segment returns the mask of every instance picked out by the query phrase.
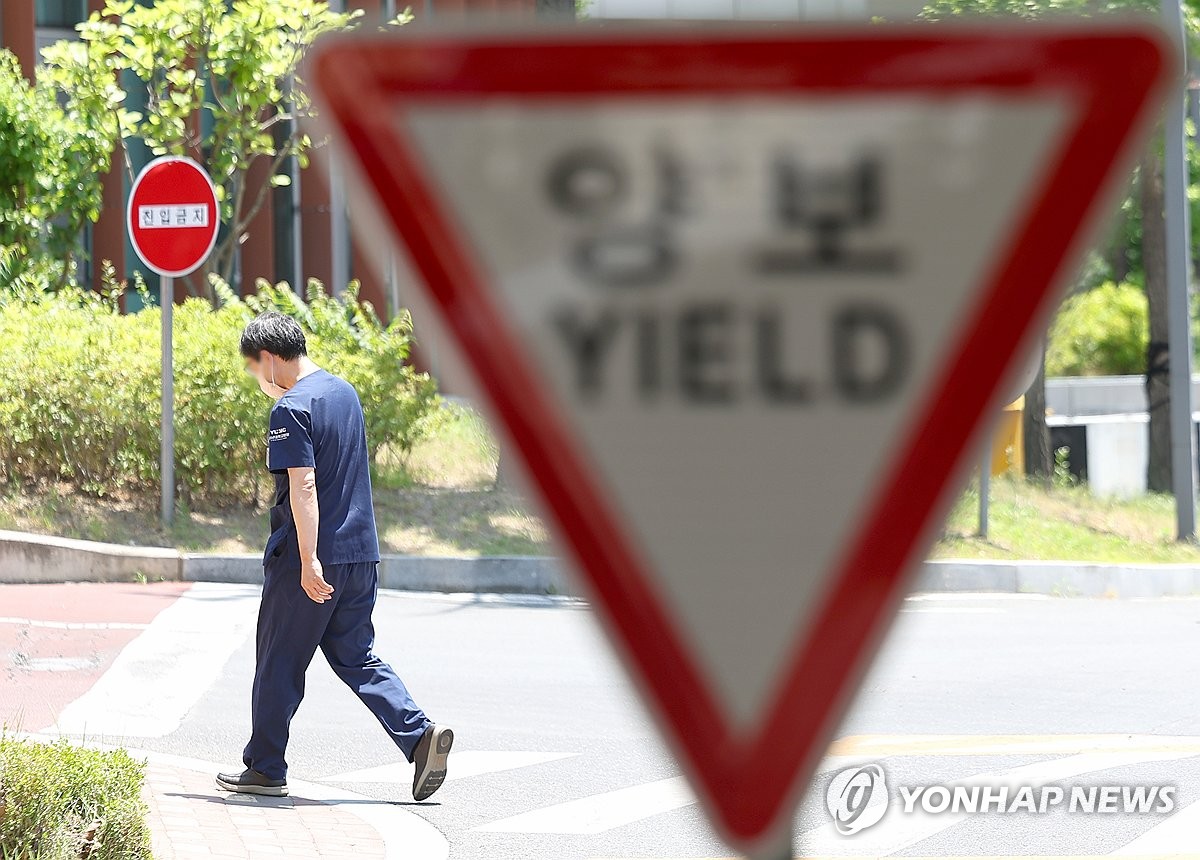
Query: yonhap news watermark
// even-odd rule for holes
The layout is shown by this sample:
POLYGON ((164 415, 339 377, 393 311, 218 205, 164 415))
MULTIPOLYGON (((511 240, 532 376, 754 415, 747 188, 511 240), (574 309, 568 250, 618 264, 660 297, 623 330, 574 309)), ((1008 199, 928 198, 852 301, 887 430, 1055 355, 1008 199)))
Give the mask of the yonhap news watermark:
POLYGON ((886 815, 991 815, 1026 814, 1043 815, 1055 812, 1088 815, 1168 815, 1176 809, 1176 787, 1172 785, 1118 785, 1010 784, 998 780, 992 784, 967 780, 956 783, 889 786, 887 775, 880 764, 864 764, 845 768, 833 776, 826 793, 826 805, 837 831, 844 836, 852 836, 880 822, 886 815))

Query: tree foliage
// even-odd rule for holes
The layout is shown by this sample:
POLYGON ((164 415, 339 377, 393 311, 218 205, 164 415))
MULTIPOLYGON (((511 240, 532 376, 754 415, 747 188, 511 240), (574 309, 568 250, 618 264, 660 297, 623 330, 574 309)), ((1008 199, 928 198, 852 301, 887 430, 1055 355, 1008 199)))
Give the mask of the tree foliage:
POLYGON ((72 274, 74 260, 80 255, 79 238, 83 224, 98 220, 102 203, 101 176, 111 160, 111 139, 93 120, 86 107, 68 93, 61 97, 52 81, 41 81, 32 86, 25 78, 15 57, 6 50, 0 52, 0 247, 6 249, 0 272, 0 287, 6 287, 31 269, 54 268, 51 284, 62 285, 72 274))
POLYGON ((1054 376, 1104 375, 1138 374, 1144 371, 1148 332, 1148 311, 1146 294, 1141 287, 1129 284, 1105 283, 1091 290, 1074 295, 1065 302, 1051 329, 1047 359, 1047 374, 1054 376))
MULTIPOLYGON (((1107 15, 1127 16, 1139 13, 1158 18, 1162 5, 1156 0, 933 0, 926 5, 920 17, 925 20, 943 20, 967 17, 984 17, 1028 19, 1045 19, 1057 16, 1072 17, 1091 17, 1107 15)), ((1185 23, 1190 41, 1196 39, 1200 29, 1200 4, 1194 0, 1185 0, 1182 4, 1185 23)))
MULTIPOLYGON (((1167 298, 1164 215, 1163 152, 1161 136, 1142 153, 1135 183, 1123 206, 1115 235, 1105 254, 1093 258, 1089 274, 1092 283, 1105 278, 1136 280, 1144 286, 1147 303, 1145 350, 1139 368, 1146 372, 1147 391, 1150 404, 1148 486, 1153 491, 1170 489, 1170 439, 1166 417, 1169 402, 1168 369, 1164 364, 1166 332, 1167 298), (1131 233, 1137 233, 1137 245, 1133 253, 1128 242, 1131 233)), ((972 18, 1043 19, 1141 15, 1157 19, 1161 16, 1159 0, 931 0, 920 17, 931 21, 972 18)), ((1200 0, 1182 0, 1183 23, 1188 52, 1194 55, 1200 43, 1200 0)), ((1046 436, 1044 415, 1032 415, 1026 423, 1026 438, 1046 436)), ((1044 462, 1034 468, 1041 473, 1048 469, 1044 462)), ((1117 312, 1130 310, 1128 305, 1118 305, 1117 312)), ((1121 63, 1121 57, 1111 57, 1112 63, 1121 63)))
POLYGON ((140 138, 154 155, 188 155, 205 164, 217 185, 225 227, 206 269, 195 278, 195 284, 206 285, 209 270, 230 281, 234 274, 237 250, 271 188, 290 183, 285 163, 293 155, 305 167, 315 143, 296 122, 313 114, 313 107, 297 71, 305 51, 321 35, 350 27, 360 12, 338 13, 319 0, 160 0, 149 6, 136 5, 130 0, 108 0, 104 8, 79 26, 80 40, 53 45, 43 52, 54 87, 87 107, 98 131, 123 150, 127 170, 133 175, 130 141, 140 138), (143 109, 131 109, 123 87, 138 91, 143 109), (250 174, 253 167, 265 162, 266 169, 250 174))

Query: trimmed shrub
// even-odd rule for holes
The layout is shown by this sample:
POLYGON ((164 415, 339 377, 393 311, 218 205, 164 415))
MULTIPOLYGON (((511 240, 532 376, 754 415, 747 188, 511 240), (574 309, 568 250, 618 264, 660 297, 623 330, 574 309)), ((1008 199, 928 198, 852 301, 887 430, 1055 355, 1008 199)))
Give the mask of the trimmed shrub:
POLYGON ((1136 285, 1107 282, 1093 289, 1069 297, 1064 303, 1050 330, 1047 357, 1047 376, 1072 376, 1138 374, 1144 373, 1148 338, 1148 305, 1145 291, 1136 285))
MULTIPOLYGON (((427 431, 438 400, 434 383, 408 366, 412 320, 403 313, 384 326, 367 303, 358 301, 354 284, 343 299, 329 297, 318 282, 311 282, 306 300, 283 285, 258 284, 258 293, 242 299, 218 281, 219 306, 191 298, 175 309, 176 472, 181 498, 195 509, 231 504, 259 505, 266 485, 265 434, 270 404, 244 370, 238 346, 242 326, 256 313, 271 306, 295 316, 305 330, 312 359, 357 387, 366 409, 368 439, 376 462, 386 453, 404 455, 427 431)), ((65 481, 84 492, 100 496, 120 492, 152 496, 157 489, 160 409, 159 378, 160 311, 155 307, 133 314, 120 314, 115 295, 70 291, 54 294, 29 294, 0 303, 0 475, 9 481, 65 481)))
POLYGON ((49 745, 0 736, 0 855, 7 860, 76 860, 85 855, 91 860, 151 860, 151 842, 146 820, 147 809, 141 797, 145 766, 122 750, 100 751, 74 746, 64 740, 49 745))

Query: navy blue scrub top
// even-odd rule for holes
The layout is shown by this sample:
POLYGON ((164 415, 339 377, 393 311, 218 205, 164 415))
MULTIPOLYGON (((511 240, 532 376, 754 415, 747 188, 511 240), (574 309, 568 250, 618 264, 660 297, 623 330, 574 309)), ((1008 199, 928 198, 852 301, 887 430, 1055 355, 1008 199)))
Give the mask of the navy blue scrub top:
POLYGON ((271 510, 271 533, 264 556, 264 565, 275 559, 290 557, 298 562, 299 553, 294 519, 291 509, 287 468, 314 467, 319 515, 317 558, 324 565, 379 561, 379 550, 373 509, 364 416, 357 393, 349 383, 321 369, 299 379, 272 407, 267 442, 267 467, 276 477, 275 505, 271 510))

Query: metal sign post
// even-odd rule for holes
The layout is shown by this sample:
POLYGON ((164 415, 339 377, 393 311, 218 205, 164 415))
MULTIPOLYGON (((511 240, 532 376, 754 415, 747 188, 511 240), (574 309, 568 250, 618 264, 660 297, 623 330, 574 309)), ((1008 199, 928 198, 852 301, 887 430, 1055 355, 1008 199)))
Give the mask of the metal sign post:
MULTIPOLYGON (((1167 104, 1165 126, 1164 200, 1166 235, 1166 266, 1168 294, 1168 332, 1172 483, 1176 501, 1178 540, 1194 540, 1196 528, 1196 439, 1194 426, 1191 382, 1193 362, 1190 301, 1190 261, 1187 189, 1186 144, 1184 129, 1185 105, 1181 92, 1175 91, 1167 104)), ((1163 0, 1164 21, 1173 38, 1183 43, 1180 0, 1163 0)))
POLYGON ((161 343, 161 446, 160 454, 161 524, 165 530, 173 524, 175 499, 173 393, 173 323, 174 279, 188 275, 202 265, 214 246, 219 228, 219 201, 211 179, 201 166, 187 157, 165 156, 148 163, 136 178, 131 189, 127 209, 127 227, 131 244, 141 260, 160 277, 161 343))
POLYGON ((161 521, 164 528, 170 527, 174 520, 174 436, 173 391, 173 278, 162 276, 160 280, 160 305, 162 314, 161 335, 161 440, 160 463, 161 487, 161 521))

